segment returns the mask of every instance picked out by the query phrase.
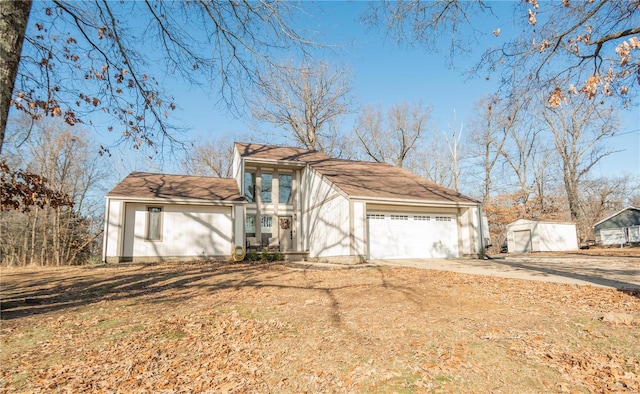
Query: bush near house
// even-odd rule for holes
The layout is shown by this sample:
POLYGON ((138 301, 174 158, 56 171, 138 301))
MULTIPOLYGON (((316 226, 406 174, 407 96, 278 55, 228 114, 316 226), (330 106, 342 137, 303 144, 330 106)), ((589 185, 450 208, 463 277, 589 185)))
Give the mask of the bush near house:
POLYGON ((284 256, 280 253, 271 253, 267 251, 260 252, 262 253, 254 252, 250 252, 246 253, 244 261, 255 262, 259 261, 263 262, 284 261, 284 256))

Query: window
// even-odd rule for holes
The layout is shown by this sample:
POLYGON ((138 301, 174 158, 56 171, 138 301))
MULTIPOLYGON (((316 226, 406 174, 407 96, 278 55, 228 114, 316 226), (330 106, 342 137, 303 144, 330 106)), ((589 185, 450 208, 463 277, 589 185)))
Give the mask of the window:
POLYGON ((446 221, 450 222, 451 221, 451 217, 445 216, 436 216, 435 219, 437 221, 446 221))
POLYGON ((262 182, 261 185, 261 199, 263 203, 272 203, 272 187, 273 175, 269 173, 263 173, 261 177, 262 182))
POLYGON ((245 185, 244 195, 248 202, 255 202, 255 173, 251 172, 246 172, 244 177, 244 181, 245 185))
POLYGON ((272 236, 273 230, 273 220, 272 216, 262 216, 261 219, 261 241, 263 245, 268 245, 269 242, 269 238, 273 237, 272 236))
POLYGON ((279 177, 279 203, 291 204, 292 196, 292 175, 288 174, 281 174, 279 177))
POLYGON ((247 216, 246 219, 245 226, 246 236, 249 237, 255 237, 256 233, 255 218, 255 216, 247 216))
POLYGON ((393 220, 408 220, 408 216, 406 215, 390 215, 392 221, 393 220))
POLYGON ((430 216, 420 215, 415 215, 414 218, 414 220, 421 221, 430 221, 430 216))
POLYGON ((367 214, 367 219, 384 219, 385 217, 385 215, 383 214, 367 214))
POLYGON ((157 241, 161 240, 162 230, 161 222, 162 207, 147 207, 147 230, 146 239, 152 241, 157 241))

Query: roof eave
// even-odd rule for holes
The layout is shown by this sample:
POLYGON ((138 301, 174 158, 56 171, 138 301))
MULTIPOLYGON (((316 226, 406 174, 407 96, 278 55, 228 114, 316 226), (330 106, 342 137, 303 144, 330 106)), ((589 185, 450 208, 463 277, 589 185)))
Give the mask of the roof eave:
POLYGON ((285 160, 273 159, 257 158, 253 158, 250 156, 241 156, 245 162, 245 167, 248 163, 249 165, 256 164, 264 164, 277 166, 281 167, 298 168, 304 168, 307 164, 306 162, 285 160))
POLYGON ((238 204, 247 204, 246 200, 211 200, 195 199, 175 198, 177 199, 169 198, 147 197, 138 197, 114 195, 106 195, 106 200, 120 200, 126 202, 149 203, 166 203, 186 205, 217 205, 222 206, 226 205, 230 206, 238 204))
POLYGON ((404 205, 427 206, 459 207, 461 206, 468 207, 476 207, 482 204, 479 202, 468 202, 446 201, 423 200, 409 199, 390 198, 380 197, 362 196, 354 195, 348 195, 351 200, 355 199, 376 202, 382 202, 394 205, 404 205))

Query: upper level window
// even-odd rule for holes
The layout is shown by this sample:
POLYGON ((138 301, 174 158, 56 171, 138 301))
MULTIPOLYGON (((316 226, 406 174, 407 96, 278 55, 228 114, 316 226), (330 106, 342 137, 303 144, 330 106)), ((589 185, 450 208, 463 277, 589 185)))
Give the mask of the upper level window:
POLYGON ((261 178, 261 199, 263 203, 272 203, 272 188, 273 174, 267 173, 262 173, 261 178))
POLYGON ((250 202, 255 202, 255 173, 251 172, 246 172, 244 176, 244 182, 245 186, 244 195, 247 201, 250 202))
POLYGON ((162 230, 161 221, 162 207, 147 207, 147 229, 146 240, 157 241, 161 240, 162 230))
POLYGON ((281 174, 279 177, 279 203, 290 204, 292 199, 292 175, 288 174, 281 174))

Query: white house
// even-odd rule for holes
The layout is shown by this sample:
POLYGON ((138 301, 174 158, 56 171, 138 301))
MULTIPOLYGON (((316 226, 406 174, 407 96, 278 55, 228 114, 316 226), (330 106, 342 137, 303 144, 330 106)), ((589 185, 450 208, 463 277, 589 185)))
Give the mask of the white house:
POLYGON ((351 262, 369 259, 436 258, 478 256, 482 247, 482 214, 479 202, 399 168, 385 163, 339 160, 314 151, 295 148, 241 143, 234 145, 233 180, 173 175, 137 173, 130 174, 107 195, 104 256, 105 261, 211 258, 229 258, 235 245, 257 249, 268 248, 281 251, 288 258, 351 262))
POLYGON ((519 219, 507 225, 507 234, 508 252, 515 252, 552 251, 566 251, 578 249, 576 226, 572 223, 567 223, 543 221, 523 219, 519 219))

